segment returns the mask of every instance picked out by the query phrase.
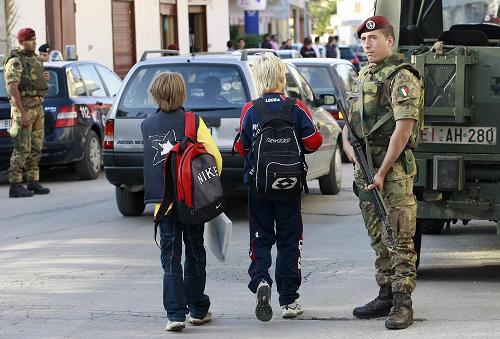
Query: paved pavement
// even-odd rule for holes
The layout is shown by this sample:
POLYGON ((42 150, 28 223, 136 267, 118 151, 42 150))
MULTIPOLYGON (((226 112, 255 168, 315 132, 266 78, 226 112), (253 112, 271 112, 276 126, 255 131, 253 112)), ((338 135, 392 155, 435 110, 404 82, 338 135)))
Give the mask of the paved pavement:
POLYGON ((235 224, 226 263, 219 263, 208 253, 207 292, 212 300, 213 322, 201 327, 188 326, 182 334, 164 333, 165 318, 161 300, 162 270, 159 261, 159 252, 153 240, 152 210, 150 206, 142 217, 123 218, 116 209, 113 189, 102 175, 97 181, 80 181, 68 171, 53 171, 43 175, 52 192, 49 196, 38 196, 28 199, 8 199, 8 185, 0 184, 0 338, 148 338, 179 335, 197 338, 356 338, 360 337, 379 338, 392 337, 421 338, 434 337, 441 338, 500 337, 500 301, 498 289, 500 282, 500 245, 494 223, 472 222, 467 226, 452 227, 449 234, 424 236, 421 265, 414 300, 416 323, 408 330, 392 332, 385 329, 383 319, 360 321, 351 316, 352 307, 370 300, 378 292, 374 281, 373 256, 350 186, 350 166, 344 165, 344 188, 338 196, 322 197, 316 185, 312 185, 311 194, 304 197, 303 210, 304 215, 303 282, 300 292, 305 313, 298 320, 283 320, 279 318, 279 308, 276 293, 273 300, 274 318, 270 323, 261 323, 254 318, 254 296, 247 290, 248 236, 244 195, 230 195, 228 214, 235 224))

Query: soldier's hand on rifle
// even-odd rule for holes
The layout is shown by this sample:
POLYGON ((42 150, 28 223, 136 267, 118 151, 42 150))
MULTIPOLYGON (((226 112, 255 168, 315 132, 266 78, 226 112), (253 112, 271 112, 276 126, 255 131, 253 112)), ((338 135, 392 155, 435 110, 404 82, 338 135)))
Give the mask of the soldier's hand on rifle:
POLYGON ((379 190, 383 190, 384 186, 384 184, 385 176, 378 172, 378 173, 375 174, 374 178, 374 182, 367 187, 368 190, 371 190, 377 187, 379 190))
POLYGON ((44 74, 44 78, 48 81, 50 81, 50 73, 47 71, 45 71, 44 74))

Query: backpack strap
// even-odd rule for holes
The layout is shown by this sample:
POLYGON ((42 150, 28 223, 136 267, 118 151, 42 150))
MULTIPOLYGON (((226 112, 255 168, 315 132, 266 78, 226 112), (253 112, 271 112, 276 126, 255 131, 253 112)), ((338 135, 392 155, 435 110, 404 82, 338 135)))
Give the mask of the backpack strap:
POLYGON ((272 120, 281 120, 293 126, 293 122, 291 118, 291 112, 294 105, 295 105, 296 99, 286 98, 283 105, 277 113, 279 114, 274 114, 270 111, 265 103, 264 99, 262 97, 253 101, 255 108, 261 113, 260 126, 263 126, 272 120))
POLYGON ((266 104, 263 97, 261 97, 257 99, 252 101, 254 107, 263 115, 267 115, 271 114, 271 113, 266 104))
POLYGON ((285 116, 289 118, 291 118, 291 113, 294 106, 296 102, 296 99, 288 98, 286 98, 285 102, 281 108, 280 110, 280 114, 285 116))
POLYGON ((191 112, 185 112, 185 136, 189 138, 195 142, 197 142, 197 132, 199 124, 199 119, 197 115, 195 113, 191 112))
POLYGON ((154 221, 154 238, 157 245, 160 248, 156 239, 157 235, 157 230, 159 225, 164 219, 166 215, 171 204, 176 201, 177 193, 176 176, 175 178, 176 168, 176 158, 177 154, 174 150, 175 148, 179 148, 180 145, 176 145, 168 154, 164 164, 164 175, 163 192, 163 196, 161 201, 160 206, 155 216, 154 221))

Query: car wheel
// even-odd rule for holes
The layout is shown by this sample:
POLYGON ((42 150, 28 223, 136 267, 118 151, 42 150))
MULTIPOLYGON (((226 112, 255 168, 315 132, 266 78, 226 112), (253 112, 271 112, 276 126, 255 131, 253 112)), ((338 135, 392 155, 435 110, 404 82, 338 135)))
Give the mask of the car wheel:
POLYGON ((319 178, 319 184, 321 193, 325 195, 333 195, 337 194, 340 190, 341 186, 342 173, 342 169, 341 152, 337 145, 330 163, 330 172, 326 175, 319 178))
POLYGON ((124 216, 137 216, 141 215, 144 211, 145 207, 144 198, 144 191, 132 192, 116 187, 115 192, 117 206, 120 212, 124 216))
POLYGON ((94 131, 90 130, 87 136, 84 148, 84 156, 82 160, 78 161, 75 165, 76 172, 80 179, 85 180, 95 179, 99 176, 101 169, 101 145, 99 139, 94 131))
POLYGON ((421 252, 422 229, 422 222, 419 220, 417 220, 415 234, 413 238, 414 246, 417 256, 416 264, 416 268, 418 268, 419 267, 421 252))

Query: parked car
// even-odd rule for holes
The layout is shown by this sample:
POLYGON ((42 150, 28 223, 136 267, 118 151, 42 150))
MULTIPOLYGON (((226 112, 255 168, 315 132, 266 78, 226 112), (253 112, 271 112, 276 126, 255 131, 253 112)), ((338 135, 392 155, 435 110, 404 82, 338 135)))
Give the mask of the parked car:
POLYGON ((277 50, 277 52, 280 58, 283 59, 284 59, 303 58, 301 54, 297 51, 293 49, 289 49, 291 50, 277 50))
POLYGON ((368 60, 363 48, 361 45, 350 45, 351 49, 354 51, 360 62, 361 66, 364 66, 365 62, 366 64, 368 60))
MULTIPOLYGON (((114 72, 104 65, 95 62, 81 61, 70 62, 64 61, 44 63, 45 70, 49 73, 48 90, 43 104, 45 115, 45 135, 40 166, 48 166, 74 164, 78 176, 82 179, 96 179, 101 171, 101 146, 103 139, 105 117, 112 105, 121 85, 121 80, 114 72)), ((13 146, 13 140, 7 132, 11 125, 10 106, 5 88, 3 69, 0 69, 0 170, 8 169, 13 146)))
MULTIPOLYGON (((239 121, 241 110, 245 103, 258 97, 250 65, 261 56, 256 55, 247 57, 222 54, 217 55, 175 56, 147 60, 136 64, 129 73, 106 122, 103 156, 105 173, 109 182, 116 186, 116 199, 118 208, 123 215, 140 215, 145 207, 143 199, 143 142, 140 126, 144 118, 156 113, 156 108, 148 91, 154 77, 161 71, 174 71, 183 75, 186 82, 187 94, 185 109, 196 112, 202 116, 222 154, 223 160, 223 169, 221 179, 226 186, 242 186, 243 157, 232 153, 233 141, 239 129, 239 121), (213 80, 209 89, 205 81, 208 77, 219 79, 221 91, 217 101, 205 96, 213 87, 213 80)), ((321 191, 326 194, 336 194, 340 188, 341 172, 340 149, 338 145, 341 129, 333 117, 321 107, 308 83, 293 64, 287 63, 287 93, 289 97, 301 99, 309 108, 324 140, 322 147, 315 153, 306 155, 306 160, 309 166, 308 180, 319 179, 321 191)))
POLYGON ((353 65, 358 73, 361 67, 360 62, 360 61, 355 52, 350 46, 345 45, 343 46, 339 46, 339 47, 341 54, 341 59, 349 60, 353 65))
MULTIPOLYGON (((325 58, 309 58, 305 59, 293 59, 286 61, 294 64, 304 76, 313 89, 315 96, 319 97, 325 94, 334 94, 337 99, 345 103, 346 109, 349 109, 349 102, 347 99, 349 93, 353 87, 357 77, 357 73, 352 65, 349 61, 341 59, 325 58)), ((344 125, 344 116, 340 113, 336 103, 324 104, 323 108, 329 112, 337 121, 342 129, 344 125)), ((342 151, 343 161, 348 160, 342 151)), ((341 145, 342 140, 338 141, 341 145)))

